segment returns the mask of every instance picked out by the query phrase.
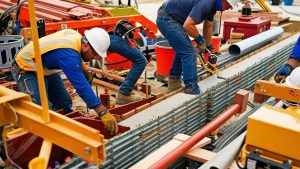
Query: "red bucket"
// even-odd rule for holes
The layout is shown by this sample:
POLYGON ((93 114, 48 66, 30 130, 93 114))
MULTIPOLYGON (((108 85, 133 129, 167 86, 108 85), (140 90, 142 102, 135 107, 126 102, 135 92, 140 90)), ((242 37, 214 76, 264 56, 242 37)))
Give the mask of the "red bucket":
POLYGON ((172 65, 175 53, 174 49, 172 48, 168 42, 169 41, 163 40, 165 41, 160 41, 155 44, 156 57, 157 69, 157 75, 162 76, 169 76, 171 67, 172 65))
POLYGON ((220 48, 221 38, 219 37, 212 37, 211 42, 213 44, 214 48, 212 52, 215 53, 215 52, 219 52, 220 48))
MULTIPOLYGON (((214 47, 213 51, 210 52, 214 53, 219 52, 220 48, 221 38, 219 37, 212 37, 211 42, 211 43, 214 47)), ((204 54, 204 58, 207 62, 208 60, 208 58, 209 54, 207 53, 204 54)))
POLYGON ((125 69, 131 69, 132 65, 132 62, 124 57, 118 54, 114 53, 108 53, 107 57, 106 58, 106 66, 107 70, 116 69, 120 69, 118 70, 125 69))

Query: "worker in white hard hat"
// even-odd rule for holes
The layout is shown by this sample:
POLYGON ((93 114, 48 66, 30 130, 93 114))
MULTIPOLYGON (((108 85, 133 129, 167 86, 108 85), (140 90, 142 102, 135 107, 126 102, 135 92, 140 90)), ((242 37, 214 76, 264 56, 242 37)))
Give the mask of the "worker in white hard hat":
POLYGON ((206 52, 206 48, 212 49, 211 41, 213 20, 216 11, 223 11, 235 7, 238 0, 168 0, 159 8, 156 22, 159 30, 168 41, 175 51, 175 55, 171 69, 168 84, 168 92, 171 92, 181 88, 181 83, 180 78, 183 74, 183 81, 185 85, 184 92, 188 94, 192 94, 196 95, 200 93, 200 89, 198 83, 196 64, 197 52, 206 52), (202 36, 195 26, 203 22, 204 23, 202 36), (189 36, 192 37, 197 44, 197 51, 190 40, 189 36))
MULTIPOLYGON (((106 52, 110 45, 110 39, 108 34, 104 29, 98 28, 92 28, 94 29, 84 31, 84 37, 77 31, 70 29, 65 29, 46 36, 39 39, 40 48, 45 76, 44 74, 47 95, 52 109, 57 110, 63 109, 65 114, 71 112, 72 112, 72 100, 57 70, 62 70, 68 79, 74 87, 79 95, 87 104, 90 109, 94 109, 97 114, 102 120, 107 131, 112 135, 117 133, 118 129, 116 119, 101 103, 93 91, 90 84, 85 78, 83 62, 88 62, 93 59, 98 59, 101 57, 106 57, 106 52)), ((12 67, 12 72, 18 84, 20 91, 27 93, 32 97, 33 102, 40 105, 41 103, 38 86, 36 71, 35 55, 32 42, 31 42, 26 46, 17 54, 12 67)))
POLYGON ((285 80, 287 76, 289 76, 294 69, 300 66, 300 36, 297 41, 292 50, 291 54, 289 56, 287 63, 281 67, 281 69, 275 74, 274 79, 276 82, 277 83, 283 83, 285 80))

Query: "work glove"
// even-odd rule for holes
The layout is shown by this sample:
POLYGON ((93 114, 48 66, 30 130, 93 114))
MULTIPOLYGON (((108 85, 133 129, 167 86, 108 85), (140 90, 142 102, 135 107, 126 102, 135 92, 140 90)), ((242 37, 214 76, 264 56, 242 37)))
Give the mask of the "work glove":
POLYGON ((283 83, 285 81, 286 77, 290 75, 294 68, 289 64, 288 63, 286 64, 283 66, 282 66, 280 70, 275 74, 274 79, 276 83, 283 83))
POLYGON ((213 44, 209 45, 207 45, 206 48, 205 52, 209 52, 206 50, 209 50, 212 54, 213 52, 214 47, 213 44))
POLYGON ((85 69, 83 72, 86 79, 90 85, 92 84, 93 80, 93 73, 89 71, 85 71, 85 69))
POLYGON ((198 52, 205 52, 206 50, 206 45, 207 47, 206 42, 203 36, 199 35, 198 37, 193 40, 197 43, 197 44, 196 48, 200 51, 198 52))
POLYGON ((97 113, 98 115, 101 119, 104 124, 105 129, 110 135, 114 135, 118 132, 118 128, 116 119, 106 108, 97 113))

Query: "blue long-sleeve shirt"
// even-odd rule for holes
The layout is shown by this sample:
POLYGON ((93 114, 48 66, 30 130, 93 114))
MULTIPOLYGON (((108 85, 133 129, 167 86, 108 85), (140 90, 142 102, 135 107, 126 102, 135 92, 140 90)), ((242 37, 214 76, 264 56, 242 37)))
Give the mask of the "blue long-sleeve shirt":
POLYGON ((290 55, 289 58, 293 58, 299 61, 300 61, 300 37, 299 37, 295 45, 294 46, 290 55))
POLYGON ((59 49, 53 50, 44 54, 43 55, 42 59, 43 61, 43 65, 49 69, 61 69, 74 87, 79 95, 87 104, 90 109, 93 109, 98 107, 101 106, 101 103, 98 98, 97 98, 90 85, 85 78, 82 67, 82 62, 80 54, 76 51, 72 49, 66 48, 61 48, 63 49, 59 49))

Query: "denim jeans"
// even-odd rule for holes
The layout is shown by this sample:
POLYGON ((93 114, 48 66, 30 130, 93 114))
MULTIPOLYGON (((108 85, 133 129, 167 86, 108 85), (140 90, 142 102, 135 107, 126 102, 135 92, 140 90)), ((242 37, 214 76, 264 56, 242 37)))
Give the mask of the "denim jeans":
POLYGON ((129 73, 125 79, 124 83, 120 86, 119 92, 125 95, 130 95, 136 83, 146 67, 147 61, 145 57, 140 51, 140 50, 136 47, 132 49, 129 45, 127 41, 116 35, 110 35, 110 45, 108 49, 108 52, 116 53, 123 56, 124 57, 133 62, 133 65, 129 73))
POLYGON ((196 48, 193 46, 191 41, 189 37, 183 28, 183 26, 172 17, 167 14, 167 13, 159 11, 157 17, 156 23, 160 31, 168 41, 175 51, 175 54, 172 66, 170 72, 170 77, 179 78, 183 75, 183 81, 185 85, 185 92, 189 94, 200 94, 200 89, 198 83, 196 63, 197 56, 196 52, 196 48))
MULTIPOLYGON (((49 76, 44 76, 45 82, 46 92, 48 97, 50 109, 54 110, 54 111, 58 110, 63 109, 65 114, 71 112, 72 112, 72 101, 70 96, 59 74, 56 73, 49 76)), ((13 76, 16 81, 21 92, 28 93, 31 97, 33 102, 39 105, 41 105, 40 95, 39 92, 37 76, 35 72, 30 72, 28 71, 24 73, 19 74, 16 74, 15 69, 11 67, 11 71, 13 76)))

